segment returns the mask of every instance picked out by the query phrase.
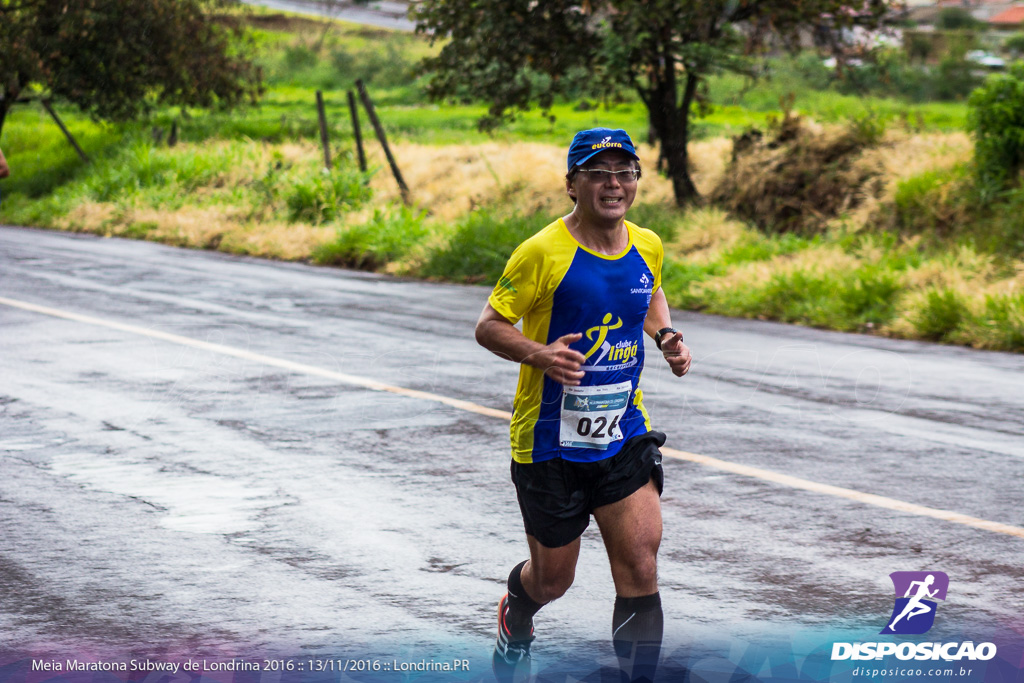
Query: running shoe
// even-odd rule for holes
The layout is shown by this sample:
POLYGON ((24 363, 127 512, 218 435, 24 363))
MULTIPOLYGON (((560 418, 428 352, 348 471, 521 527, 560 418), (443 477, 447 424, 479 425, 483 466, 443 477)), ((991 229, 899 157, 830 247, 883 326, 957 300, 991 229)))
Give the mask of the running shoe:
POLYGON ((498 610, 498 633, 492 661, 492 667, 495 677, 502 683, 525 680, 529 677, 531 664, 530 649, 531 644, 535 637, 532 622, 527 637, 516 637, 520 634, 512 634, 506 624, 505 618, 508 608, 507 604, 508 598, 507 594, 499 601, 498 610))

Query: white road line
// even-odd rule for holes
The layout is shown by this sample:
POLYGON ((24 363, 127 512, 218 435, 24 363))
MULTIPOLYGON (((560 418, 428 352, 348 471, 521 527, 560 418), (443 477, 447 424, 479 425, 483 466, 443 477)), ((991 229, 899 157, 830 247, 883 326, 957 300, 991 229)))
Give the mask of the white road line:
POLYGON ((409 397, 438 402, 466 411, 503 419, 511 420, 511 413, 482 406, 470 402, 430 393, 387 384, 370 379, 251 352, 224 345, 206 342, 178 335, 74 313, 52 308, 0 297, 0 303, 16 308, 74 321, 108 328, 226 355, 292 371, 336 380, 343 383, 373 390, 389 392, 409 397))
MULTIPOLYGON (((99 326, 248 360, 300 373, 332 379, 346 384, 444 404, 465 411, 506 420, 512 417, 510 412, 485 407, 471 402, 383 383, 367 378, 329 370, 247 351, 224 345, 201 341, 182 336, 1 297, 0 304, 63 319, 99 326)), ((900 500, 812 481, 768 470, 669 448, 662 448, 663 455, 723 471, 759 479, 788 487, 842 498, 869 505, 941 520, 1001 534, 1024 538, 1024 528, 978 518, 951 511, 927 507, 900 500)))
POLYGON ((661 448, 662 453, 667 456, 700 464, 720 470, 767 481, 789 487, 843 498, 866 504, 960 524, 988 531, 1024 538, 1024 528, 978 518, 955 512, 923 506, 892 498, 812 481, 760 468, 722 460, 713 457, 680 451, 668 448, 661 448))

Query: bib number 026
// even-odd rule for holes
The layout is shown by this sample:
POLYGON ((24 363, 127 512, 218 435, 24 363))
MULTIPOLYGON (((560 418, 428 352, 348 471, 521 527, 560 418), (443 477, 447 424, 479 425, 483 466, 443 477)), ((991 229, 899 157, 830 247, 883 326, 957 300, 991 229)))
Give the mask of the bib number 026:
POLYGON ((586 417, 580 417, 578 421, 576 431, 577 435, 582 437, 591 436, 595 438, 602 438, 607 434, 614 434, 620 417, 617 415, 611 419, 610 424, 606 416, 600 416, 593 419, 586 417))
POLYGON ((597 386, 563 387, 564 392, 560 420, 560 443, 562 447, 607 450, 612 443, 621 440, 623 436, 619 423, 628 407, 632 387, 629 381, 616 384, 597 386))

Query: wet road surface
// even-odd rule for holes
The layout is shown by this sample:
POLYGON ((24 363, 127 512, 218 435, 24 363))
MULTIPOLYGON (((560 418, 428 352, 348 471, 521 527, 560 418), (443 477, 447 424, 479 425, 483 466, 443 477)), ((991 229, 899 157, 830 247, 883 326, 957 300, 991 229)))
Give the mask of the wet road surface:
MULTIPOLYGON (((371 390, 342 379, 348 376, 458 399, 501 412, 510 410, 518 370, 475 345, 471 330, 489 290, 175 249, 157 244, 0 227, 0 618, 5 646, 31 653, 101 653, 105 656, 387 655, 417 657, 434 652, 485 660, 493 637, 495 605, 510 567, 527 555, 508 467, 507 421, 421 397, 371 390)), ((674 319, 696 356, 690 376, 674 379, 649 340, 644 402, 673 449, 1004 525, 996 532, 666 457, 665 530, 659 576, 666 613, 666 648, 721 637, 753 637, 772 624, 789 633, 881 628, 892 607, 891 571, 935 569, 950 575, 950 593, 931 635, 942 637, 975 622, 1020 628, 1024 514, 1020 483, 1024 468, 1024 357, 675 312, 674 319)), ((607 649, 614 590, 596 527, 586 531, 575 587, 539 615, 537 657, 544 661, 544 641, 607 649)))

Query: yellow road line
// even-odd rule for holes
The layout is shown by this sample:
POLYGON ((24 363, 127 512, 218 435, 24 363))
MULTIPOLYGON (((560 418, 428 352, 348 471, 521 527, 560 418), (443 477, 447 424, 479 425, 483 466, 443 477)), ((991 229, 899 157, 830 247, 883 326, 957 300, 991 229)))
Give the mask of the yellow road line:
MULTIPOLYGON (((350 385, 439 403, 477 414, 507 420, 511 420, 511 413, 432 393, 392 385, 359 376, 342 373, 209 342, 141 327, 78 314, 16 300, 0 297, 0 304, 55 317, 108 328, 226 355, 300 373, 332 379, 350 385)), ((1024 528, 986 520, 950 511, 927 507, 891 498, 816 482, 768 470, 669 448, 662 448, 663 455, 677 459, 692 462, 714 469, 763 480, 788 487, 846 499, 865 504, 959 524, 988 531, 1024 538, 1024 528)))

